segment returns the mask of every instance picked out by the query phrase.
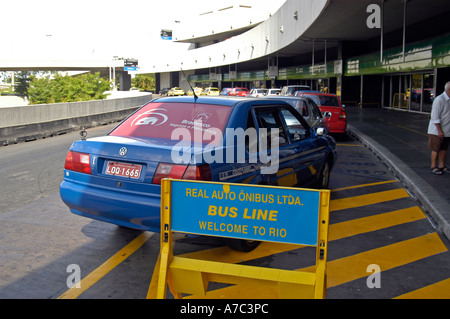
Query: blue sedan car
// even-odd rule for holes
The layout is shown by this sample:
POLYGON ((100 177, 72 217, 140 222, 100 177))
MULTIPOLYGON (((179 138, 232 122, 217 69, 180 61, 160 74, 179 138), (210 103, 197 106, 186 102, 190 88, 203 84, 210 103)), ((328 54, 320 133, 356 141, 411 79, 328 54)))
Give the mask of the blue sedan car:
POLYGON ((66 157, 63 182, 60 187, 61 198, 74 214, 126 227, 156 232, 160 232, 160 185, 163 178, 215 181, 219 182, 327 188, 331 171, 337 156, 335 140, 319 127, 315 132, 291 105, 281 100, 259 98, 191 97, 158 98, 144 105, 122 122, 106 136, 77 141, 73 143, 66 157))

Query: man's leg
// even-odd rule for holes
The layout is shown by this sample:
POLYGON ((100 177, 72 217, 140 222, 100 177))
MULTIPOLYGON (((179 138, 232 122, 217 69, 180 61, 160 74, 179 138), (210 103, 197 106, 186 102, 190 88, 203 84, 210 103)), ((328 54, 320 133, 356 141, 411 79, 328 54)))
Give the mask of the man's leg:
POLYGON ((433 151, 431 151, 431 169, 432 169, 436 167, 438 167, 437 164, 439 152, 433 151))
POLYGON ((446 158, 447 150, 441 150, 439 153, 439 163, 438 167, 440 168, 444 168, 446 160, 446 158))
POLYGON ((431 151, 431 171, 432 173, 437 175, 441 175, 442 173, 440 169, 438 169, 438 160, 441 147, 441 140, 437 137, 439 136, 435 135, 430 134, 429 137, 429 148, 431 151))
MULTIPOLYGON (((440 158, 440 152, 431 151, 431 173, 437 175, 443 175, 443 170, 437 166, 438 158, 440 158)), ((439 161, 440 163, 440 160, 439 161)))

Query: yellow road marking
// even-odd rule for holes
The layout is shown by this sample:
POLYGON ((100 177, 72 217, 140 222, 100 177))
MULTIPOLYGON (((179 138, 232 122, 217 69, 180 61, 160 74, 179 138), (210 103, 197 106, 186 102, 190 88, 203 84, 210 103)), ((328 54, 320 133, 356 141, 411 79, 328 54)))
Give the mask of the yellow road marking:
POLYGON ((450 299, 450 278, 448 278, 439 282, 422 288, 405 294, 397 297, 394 299, 450 299))
POLYGON ((362 147, 365 145, 357 144, 342 144, 338 143, 335 145, 340 146, 356 147, 362 147))
POLYGON ((329 230, 329 241, 350 237, 356 235, 394 226, 426 218, 426 216, 418 206, 404 209, 357 219, 339 223, 330 225, 329 230))
POLYGON ((159 276, 160 263, 161 259, 161 255, 159 254, 152 274, 152 278, 147 293, 146 299, 157 299, 158 286, 159 276))
POLYGON ((398 180, 388 180, 390 181, 386 181, 373 183, 358 185, 346 187, 334 189, 331 190, 331 192, 335 192, 345 190, 360 188, 373 186, 392 183, 398 182, 398 180))
POLYGON ((69 289, 64 293, 57 299, 75 299, 88 289, 108 273, 132 254, 143 245, 146 241, 152 237, 153 233, 149 232, 144 232, 123 248, 101 265, 80 281, 80 288, 73 287, 69 289))
MULTIPOLYGON (((327 262, 327 284, 328 288, 334 287, 353 280, 369 276, 366 268, 371 264, 375 264, 379 265, 382 271, 388 270, 397 267, 446 251, 447 249, 436 233, 432 233, 419 237, 375 249, 339 259, 327 262)), ((272 298, 277 294, 269 287, 248 287, 241 285, 236 285, 207 292, 206 298, 272 298)), ((314 266, 298 269, 300 271, 313 271, 314 266)), ((187 298, 201 298, 201 296, 190 296, 187 298)))
MULTIPOLYGON (((333 287, 357 279, 371 275, 367 271, 367 267, 371 264, 376 264, 380 267, 381 271, 387 270, 407 264, 448 250, 442 242, 437 233, 432 233, 426 235, 389 245, 336 260, 331 261, 327 263, 328 288, 333 287), (355 270, 350 273, 349 269, 355 270)), ((308 267, 305 271, 312 268, 308 267)))
POLYGON ((420 131, 415 130, 398 124, 388 121, 379 118, 378 120, 382 122, 385 122, 391 125, 396 126, 398 127, 409 131, 423 136, 428 136, 428 135, 420 131))
POLYGON ((402 188, 397 189, 380 192, 341 199, 332 200, 330 203, 330 211, 334 211, 364 206, 394 200, 396 199, 409 197, 409 194, 402 188))
MULTIPOLYGON (((361 218, 345 222, 330 225, 329 236, 329 242, 355 235, 414 221, 425 218, 425 215, 419 207, 410 207, 412 208, 403 209, 378 215, 361 218)), ((237 263, 258 258, 256 255, 262 255, 259 257, 264 257, 268 255, 283 252, 288 250, 301 248, 303 246, 285 245, 278 245, 267 243, 262 243, 261 248, 265 245, 262 250, 270 250, 270 254, 259 253, 260 247, 251 253, 254 255, 249 256, 245 253, 236 252, 226 247, 188 254, 183 257, 203 259, 213 261, 230 262, 230 259, 237 263)), ((222 290, 208 292, 207 298, 233 298, 238 295, 241 298, 254 298, 255 286, 250 289, 238 285, 222 290)), ((256 290, 265 298, 272 298, 276 296, 276 292, 263 285, 256 290)), ((191 296, 194 298, 201 298, 198 296, 191 296)))

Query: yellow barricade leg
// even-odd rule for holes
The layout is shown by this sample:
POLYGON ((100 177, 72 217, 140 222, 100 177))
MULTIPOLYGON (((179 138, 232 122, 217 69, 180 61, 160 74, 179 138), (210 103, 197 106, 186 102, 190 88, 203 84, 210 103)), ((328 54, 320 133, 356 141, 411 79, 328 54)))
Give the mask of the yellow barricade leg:
POLYGON ((296 299, 305 298, 311 299, 315 297, 315 290, 321 291, 320 287, 317 287, 317 281, 315 273, 276 269, 235 264, 230 264, 185 258, 178 257, 174 257, 169 267, 174 290, 180 293, 205 296, 209 282, 216 282, 232 284, 257 285, 263 281, 266 286, 271 285, 278 288, 279 294, 279 298, 287 299, 296 298, 296 299))
POLYGON ((171 186, 170 181, 163 181, 161 186, 162 190, 161 203, 161 234, 160 263, 160 268, 158 282, 157 294, 157 298, 160 299, 166 298, 168 275, 169 270, 169 266, 173 258, 172 235, 171 227, 170 198, 170 188, 171 186))

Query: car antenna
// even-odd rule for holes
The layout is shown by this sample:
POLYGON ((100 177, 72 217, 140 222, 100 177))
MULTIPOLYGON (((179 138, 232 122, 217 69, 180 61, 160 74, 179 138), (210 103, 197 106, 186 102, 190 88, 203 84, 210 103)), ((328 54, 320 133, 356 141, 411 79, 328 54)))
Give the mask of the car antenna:
POLYGON ((83 141, 86 140, 87 134, 86 130, 84 125, 80 127, 81 132, 80 130, 81 141, 82 139, 83 141))
POLYGON ((196 99, 197 101, 198 97, 196 94, 194 89, 193 89, 191 84, 188 78, 185 74, 182 68, 180 68, 189 85, 193 93, 195 101, 196 99))

